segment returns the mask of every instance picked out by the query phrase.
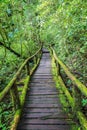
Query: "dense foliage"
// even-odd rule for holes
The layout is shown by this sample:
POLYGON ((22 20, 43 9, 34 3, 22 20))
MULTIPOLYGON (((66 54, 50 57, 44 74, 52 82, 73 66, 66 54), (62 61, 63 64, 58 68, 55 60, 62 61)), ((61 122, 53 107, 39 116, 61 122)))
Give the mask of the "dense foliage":
MULTIPOLYGON (((22 62, 23 64, 24 59, 31 55, 40 47, 40 46, 42 42, 45 46, 52 45, 56 51, 56 52, 63 62, 65 62, 72 72, 86 85, 87 85, 87 35, 87 1, 85 0, 31 0, 14 0, 0 0, 0 91, 3 90, 15 73, 21 64, 22 62)), ((87 106, 87 100, 83 99, 82 102, 83 106, 87 106)), ((4 128, 2 129, 5 130, 6 126, 1 124, 0 124, 0 128, 4 128)), ((70 84, 70 81, 68 81, 67 84, 70 84)), ((2 118, 3 114, 2 113, 0 118, 2 118)), ((1 107, 0 112, 2 112, 2 108, 1 107)), ((0 122, 1 123, 1 119, 0 122)))
POLYGON ((41 39, 47 44, 54 44, 54 48, 55 48, 58 55, 71 69, 74 74, 77 74, 77 76, 82 77, 84 83, 86 84, 87 80, 87 71, 86 67, 87 63, 86 57, 87 59, 87 7, 87 1, 79 0, 74 0, 70 1, 66 0, 58 0, 60 1, 54 0, 49 0, 51 1, 45 0, 40 0, 38 7, 37 5, 37 10, 41 23, 41 39))
MULTIPOLYGON (((0 91, 2 91, 6 86, 12 78, 17 71, 18 69, 25 59, 35 53, 36 51, 39 47, 40 42, 38 33, 39 31, 38 25, 38 21, 36 20, 35 13, 36 4, 33 0, 32 2, 23 0, 17 1, 19 0, 0 0, 0 91)), ((14 114, 12 109, 12 105, 9 97, 4 103, 0 103, 0 129, 5 130, 11 129, 9 127, 9 125, 12 119, 12 115, 14 114), (8 103, 8 107, 7 105, 8 103)))
POLYGON ((0 83, 2 86, 6 85, 6 81, 8 83, 10 79, 10 75, 11 76, 15 73, 14 71, 16 70, 17 72, 18 66, 19 68, 21 62, 23 62, 23 59, 27 58, 27 56, 29 56, 33 54, 38 48, 39 38, 38 34, 37 24, 35 24, 39 21, 36 21, 35 16, 35 4, 21 0, 22 1, 17 1, 10 0, 12 1, 6 0, 4 1, 0 1, 0 38, 0 67, 1 71, 0 76, 0 83), (8 76, 9 74, 9 78, 8 76), (12 75, 11 74, 12 72, 12 75))

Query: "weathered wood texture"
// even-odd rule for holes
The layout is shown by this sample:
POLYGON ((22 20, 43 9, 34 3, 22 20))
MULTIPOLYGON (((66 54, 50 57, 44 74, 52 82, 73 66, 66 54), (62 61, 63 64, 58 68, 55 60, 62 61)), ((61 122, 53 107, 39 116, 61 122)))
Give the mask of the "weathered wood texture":
POLYGON ((25 106, 24 108, 22 117, 17 130, 52 130, 71 130, 72 120, 70 119, 68 119, 67 115, 63 112, 62 107, 59 100, 58 96, 58 92, 56 89, 55 84, 52 77, 51 70, 51 63, 50 54, 46 52, 44 52, 39 66, 32 78, 30 83, 29 86, 30 90, 28 92, 26 97, 25 106))

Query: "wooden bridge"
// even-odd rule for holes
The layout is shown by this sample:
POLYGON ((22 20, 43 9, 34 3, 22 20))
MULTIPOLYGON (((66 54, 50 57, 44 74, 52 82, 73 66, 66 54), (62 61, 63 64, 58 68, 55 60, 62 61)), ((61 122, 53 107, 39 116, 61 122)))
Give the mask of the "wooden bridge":
POLYGON ((80 103, 79 99, 77 103, 77 99, 80 97, 87 97, 87 88, 78 80, 73 76, 69 70, 56 55, 55 51, 51 47, 49 51, 45 50, 44 49, 42 54, 42 48, 41 48, 31 57, 27 58, 23 64, 21 66, 10 82, 0 94, 0 101, 5 101, 5 98, 9 96, 9 91, 12 99, 14 115, 13 122, 12 120, 10 129, 13 130, 65 130, 76 130, 75 126, 76 126, 77 123, 79 125, 81 130, 87 130, 87 121, 86 117, 81 109, 79 109, 78 105, 80 105, 81 101, 80 103), (70 92, 68 89, 65 85, 63 81, 62 72, 63 70, 65 73, 72 82, 73 89, 70 92), (74 116, 70 116, 69 112, 70 110, 72 115, 74 116), (66 110, 67 112, 63 111, 66 110), (61 70, 62 67, 62 71, 61 70))

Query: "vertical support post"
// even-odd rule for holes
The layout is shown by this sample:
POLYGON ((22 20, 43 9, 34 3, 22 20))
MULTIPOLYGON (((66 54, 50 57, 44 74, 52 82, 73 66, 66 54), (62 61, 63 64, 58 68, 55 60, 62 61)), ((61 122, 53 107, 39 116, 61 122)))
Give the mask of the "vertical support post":
POLYGON ((17 88, 16 84, 14 83, 10 91, 10 93, 13 105, 13 110, 15 111, 21 107, 20 101, 17 88))
POLYGON ((38 61, 38 53, 36 56, 36 64, 38 61))
POLYGON ((34 56, 34 62, 36 65, 37 61, 37 56, 34 56))
POLYGON ((75 109, 76 105, 76 101, 75 92, 75 86, 73 84, 72 89, 72 96, 74 100, 74 105, 72 109, 73 116, 75 116, 76 110, 75 111, 76 107, 75 109))
POLYGON ((27 75, 30 75, 30 71, 29 64, 28 61, 26 65, 27 65, 27 75))
POLYGON ((60 70, 60 65, 56 60, 55 63, 56 61, 57 73, 59 75, 61 75, 60 70))
POLYGON ((51 48, 51 54, 53 57, 53 50, 51 48))
POLYGON ((73 115, 76 116, 77 110, 78 112, 81 108, 81 93, 75 85, 73 85, 72 93, 74 101, 74 107, 72 111, 73 111, 73 115))

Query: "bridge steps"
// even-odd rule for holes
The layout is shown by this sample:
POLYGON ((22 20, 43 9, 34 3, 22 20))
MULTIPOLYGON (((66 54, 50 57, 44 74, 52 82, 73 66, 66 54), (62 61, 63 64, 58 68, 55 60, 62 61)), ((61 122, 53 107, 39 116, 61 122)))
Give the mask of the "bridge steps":
POLYGON ((31 81, 29 85, 30 90, 28 90, 27 94, 24 108, 22 117, 21 118, 20 122, 18 126, 17 130, 52 130, 71 130, 71 125, 73 125, 72 120, 68 118, 68 116, 64 113, 62 109, 62 105, 61 105, 59 100, 58 95, 59 92, 56 90, 55 83, 53 80, 53 78, 51 72, 51 63, 50 54, 46 52, 46 54, 44 51, 42 58, 40 62, 40 64, 32 77, 31 81))

